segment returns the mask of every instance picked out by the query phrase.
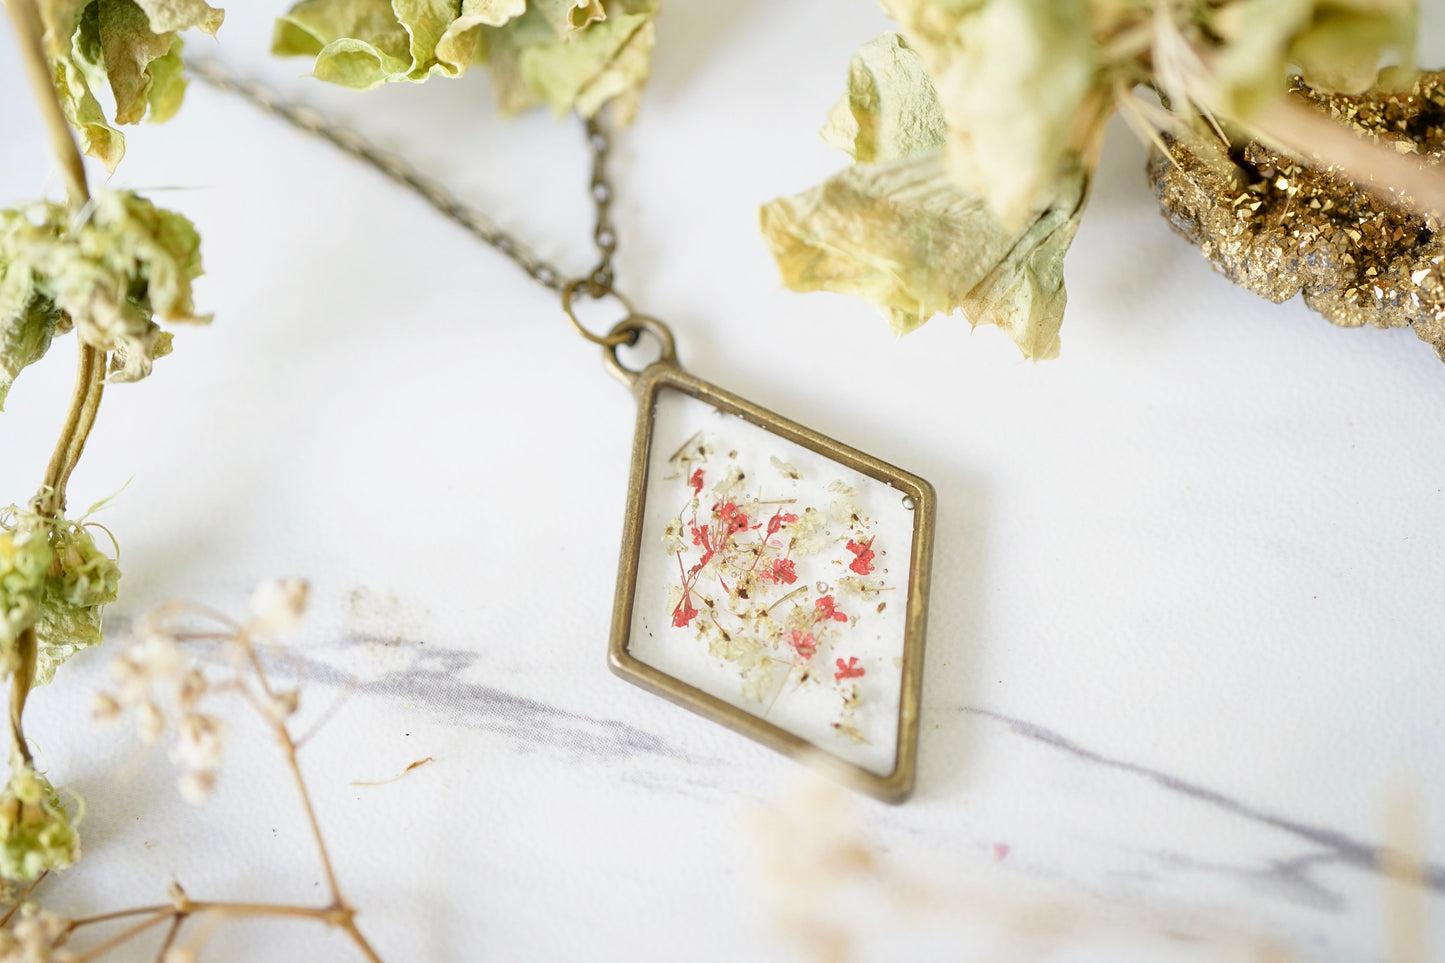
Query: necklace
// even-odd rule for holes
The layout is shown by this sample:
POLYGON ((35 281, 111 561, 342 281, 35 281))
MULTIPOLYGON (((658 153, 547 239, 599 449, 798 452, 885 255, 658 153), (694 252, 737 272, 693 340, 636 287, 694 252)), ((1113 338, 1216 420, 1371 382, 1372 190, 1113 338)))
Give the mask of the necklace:
POLYGON ((602 348, 604 367, 633 392, 638 409, 608 654, 611 670, 633 683, 795 758, 831 757, 846 783, 886 801, 902 802, 914 786, 935 500, 928 482, 695 377, 680 365, 672 332, 662 321, 638 312, 614 286, 613 258, 618 242, 611 218, 612 187, 606 173, 609 134, 597 119, 586 120, 597 263, 588 274, 573 279, 406 163, 308 108, 285 102, 266 87, 235 77, 214 60, 190 64, 197 77, 329 142, 410 190, 560 296, 562 312, 580 336, 602 348), (580 298, 617 300, 626 313, 605 333, 594 333, 579 320, 576 308, 580 298), (627 367, 618 348, 650 341, 659 357, 641 368, 627 367))

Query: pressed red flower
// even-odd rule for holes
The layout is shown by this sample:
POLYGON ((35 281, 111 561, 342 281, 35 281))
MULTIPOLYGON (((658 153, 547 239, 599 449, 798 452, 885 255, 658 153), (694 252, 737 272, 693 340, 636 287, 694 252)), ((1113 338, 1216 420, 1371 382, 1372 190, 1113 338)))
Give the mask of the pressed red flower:
POLYGON ((690 597, 685 597, 674 610, 672 621, 673 626, 681 628, 687 627, 693 619, 698 616, 699 611, 692 606, 690 597))
POLYGON ((821 597, 815 601, 815 608, 820 612, 822 619, 846 622, 850 619, 846 614, 837 610, 834 597, 830 594, 821 597))
POLYGON ((815 636, 811 633, 804 633, 799 630, 789 630, 788 644, 796 651, 801 659, 806 662, 811 659, 816 652, 817 644, 815 636))
POLYGON ((690 486, 693 488, 695 494, 700 493, 704 485, 704 470, 700 468, 694 472, 689 481, 690 486))
POLYGON ((780 508, 768 521, 766 534, 770 537, 778 532, 781 528, 783 524, 787 524, 797 520, 797 515, 790 513, 783 513, 780 508))
POLYGON ((726 530, 730 532, 738 532, 746 529, 748 525, 748 518, 745 512, 741 511, 734 502, 729 501, 722 505, 719 511, 719 516, 726 530))
POLYGON ((770 568, 766 569, 761 577, 782 584, 793 584, 797 579, 794 560, 779 558, 772 561, 770 568))
POLYGON ((861 677, 865 675, 865 668, 858 665, 858 658, 854 655, 845 663, 843 659, 839 658, 835 660, 837 667, 835 674, 835 681, 842 681, 846 679, 861 677))
POLYGON ((850 539, 846 544, 846 549, 857 557, 847 567, 858 575, 869 575, 873 569, 872 561, 876 554, 870 549, 874 539, 870 538, 867 542, 860 544, 850 539))

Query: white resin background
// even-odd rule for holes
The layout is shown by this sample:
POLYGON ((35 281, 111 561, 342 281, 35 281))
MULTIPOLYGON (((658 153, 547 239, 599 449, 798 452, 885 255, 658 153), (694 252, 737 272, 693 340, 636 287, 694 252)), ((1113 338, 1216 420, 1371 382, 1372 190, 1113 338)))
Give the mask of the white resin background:
MULTIPOLYGON (((1030 365, 996 332, 944 317, 897 341, 872 308, 841 297, 785 292, 756 229, 759 203, 814 184, 846 162, 817 138, 856 47, 889 26, 870 0, 668 0, 659 24, 654 83, 615 152, 620 283, 638 307, 675 327, 681 360, 701 377, 930 480, 940 495, 916 794, 902 807, 855 800, 863 841, 891 867, 950 895, 909 916, 875 893, 867 913, 812 881, 783 888, 795 910, 849 909, 844 926, 870 928, 862 959, 1237 960, 1267 934, 1294 960, 1390 960, 1394 889, 1379 869, 1381 850, 1417 820, 1428 880, 1413 892, 1436 959, 1445 949, 1445 647, 1445 366, 1408 331, 1337 330, 1295 302, 1276 307, 1231 286, 1165 224, 1145 182, 1143 148, 1115 124, 1067 270, 1069 304, 1059 360, 1030 365), (1034 956, 1022 933, 1061 935, 1034 956)), ((397 186, 243 103, 196 85, 170 125, 135 128, 115 184, 145 189, 200 225, 208 271, 197 292, 214 325, 181 332, 149 382, 111 389, 70 492, 80 508, 129 485, 101 517, 123 545, 123 601, 107 614, 116 633, 147 606, 178 595, 239 612, 259 578, 292 573, 313 580, 314 614, 297 638, 307 719, 347 701, 302 753, 344 886, 387 961, 782 960, 806 958, 779 930, 769 853, 815 869, 807 836, 829 831, 829 809, 799 796, 792 762, 611 676, 605 660, 635 408, 539 286, 397 186), (756 828, 778 812, 804 815, 782 842, 756 828)), ((173 876, 195 896, 313 901, 322 890, 299 810, 265 736, 237 721, 217 796, 198 814, 175 796, 171 764, 123 731, 91 732, 85 717, 107 655, 97 650, 32 699, 31 733, 54 779, 86 796, 85 863, 48 886, 53 906, 76 914, 160 899, 173 876)), ((265 53, 278 2, 232 8, 219 43, 192 42, 351 123, 487 210, 572 271, 591 265, 584 148, 578 128, 542 115, 497 119, 483 76, 355 94, 323 87, 265 53)), ((72 340, 18 381, 0 418, 0 498, 25 500, 38 482, 71 387, 72 340)), ((6 205, 60 190, 6 30, 0 29, 0 192, 6 205)), ((300 925, 274 924, 222 932, 212 960, 355 960, 346 943, 300 925)), ((1429 3, 1422 63, 1445 63, 1445 19, 1429 3)))
MULTIPOLYGON (((851 763, 886 777, 895 766, 911 552, 915 520, 900 491, 674 389, 664 389, 657 396, 629 650, 636 658, 766 720, 851 763), (812 535, 824 547, 786 559, 797 567, 787 585, 758 580, 748 601, 730 600, 725 580, 703 572, 698 594, 714 599, 725 629, 743 639, 756 635, 757 618, 739 619, 730 613, 768 607, 780 629, 789 607, 815 612, 820 601, 829 600, 847 621, 818 620, 832 640, 820 643, 807 664, 770 670, 763 699, 748 698, 736 663, 712 656, 695 623, 681 627, 671 624, 677 604, 671 590, 680 580, 678 556, 665 550, 663 537, 672 518, 696 518, 684 510, 694 493, 671 459, 684 446, 695 450, 697 435, 712 450, 705 461, 690 461, 687 469, 706 472, 700 483, 708 493, 719 483, 730 486, 723 505, 747 495, 764 502, 765 513, 751 521, 767 526, 770 511, 800 516, 811 507, 825 529, 812 535), (854 508, 867 525, 866 542, 878 557, 867 564, 868 575, 856 575, 843 563, 856 564, 859 557, 846 549, 849 528, 834 507, 854 508), (840 684, 858 687, 860 706, 845 717, 842 712, 840 684), (856 660, 863 674, 854 680, 838 679, 838 659, 856 660), (835 482, 849 489, 845 496, 828 489, 835 482), (858 739, 834 727, 839 724, 853 727, 858 739), (736 490, 729 485, 734 469, 739 473, 736 490), (803 672, 810 672, 815 680, 804 684, 803 672), (861 587, 850 594, 848 583, 861 587)), ((796 540, 787 526, 768 541, 783 549, 796 540)), ((700 561, 704 550, 688 544, 681 555, 688 567, 700 561)), ((779 662, 791 655, 785 646, 764 650, 779 662)), ((701 523, 706 524, 716 495, 705 501, 701 523)), ((759 538, 757 532, 743 532, 749 546, 759 538)), ((699 602, 705 620, 710 608, 699 602)))

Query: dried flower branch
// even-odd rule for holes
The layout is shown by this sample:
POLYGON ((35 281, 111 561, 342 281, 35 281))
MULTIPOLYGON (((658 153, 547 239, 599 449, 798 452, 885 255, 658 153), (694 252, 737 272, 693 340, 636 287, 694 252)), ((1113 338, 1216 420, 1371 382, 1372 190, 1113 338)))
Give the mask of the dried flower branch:
POLYGON ((76 329, 79 359, 74 393, 39 491, 25 509, 13 506, 0 513, 0 674, 10 675, 11 776, 0 803, 0 872, 22 879, 72 863, 80 851, 73 824, 55 790, 34 766, 22 721, 30 688, 51 680, 58 665, 77 650, 100 642, 101 610, 116 597, 120 571, 89 534, 94 524, 65 518, 67 487, 96 419, 108 372, 119 382, 145 378, 155 358, 170 352, 170 338, 155 321, 197 321, 189 285, 201 272, 198 236, 189 221, 129 192, 90 191, 81 154, 69 124, 77 126, 88 150, 113 167, 124 143, 106 123, 88 86, 107 80, 116 99, 118 123, 135 123, 149 111, 156 120, 175 112, 183 87, 176 30, 195 25, 214 32, 221 15, 199 0, 158 3, 129 0, 11 0, 5 5, 67 186, 68 205, 45 203, 0 212, 0 406, 19 372, 45 355, 55 335, 76 329))
MULTIPOLYGON (((178 883, 170 886, 169 901, 66 920, 38 908, 25 893, 0 927, 0 961, 79 963, 100 959, 149 931, 168 926, 159 957, 165 963, 194 963, 217 925, 230 920, 264 917, 312 920, 343 931, 366 960, 380 963, 380 957, 356 925, 356 912, 341 890, 298 759, 298 742, 289 727, 300 705, 297 689, 280 687, 267 670, 263 647, 298 624, 306 608, 307 583, 293 579, 265 583, 255 592, 251 617, 241 622, 200 606, 175 604, 156 610, 137 625, 132 644, 110 662, 114 689, 95 695, 95 713, 99 721, 114 722, 129 713, 134 717, 138 737, 149 745, 169 733, 172 739, 171 757, 182 770, 177 788, 186 799, 199 805, 214 788, 223 752, 225 726, 215 706, 221 696, 234 695, 257 714, 271 732, 292 777, 326 881, 329 901, 321 907, 246 901, 194 900, 178 883), (128 923, 123 929, 83 951, 71 950, 72 939, 80 932, 115 921, 128 923), (222 659, 201 659, 197 645, 220 646, 222 659)), ((40 838, 16 856, 38 862, 47 847, 62 847, 73 837, 49 820, 55 793, 42 780, 11 790, 30 807, 20 810, 26 831, 40 838)), ((11 854, 8 847, 0 853, 6 875, 29 876, 34 873, 9 873, 11 854)), ((14 808, 0 801, 0 826, 14 808)))

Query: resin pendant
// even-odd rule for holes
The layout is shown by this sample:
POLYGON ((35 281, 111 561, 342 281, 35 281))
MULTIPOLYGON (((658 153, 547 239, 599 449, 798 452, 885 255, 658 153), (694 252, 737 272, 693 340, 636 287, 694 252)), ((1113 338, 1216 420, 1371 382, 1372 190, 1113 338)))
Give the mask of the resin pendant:
POLYGON ((826 753, 850 767, 857 788, 888 801, 902 801, 913 788, 935 495, 929 483, 694 377, 678 367, 670 333, 660 322, 634 316, 623 324, 654 335, 663 345, 662 358, 638 373, 622 367, 612 346, 604 352, 608 365, 635 393, 639 408, 609 653, 610 667, 628 680, 791 756, 826 753))

